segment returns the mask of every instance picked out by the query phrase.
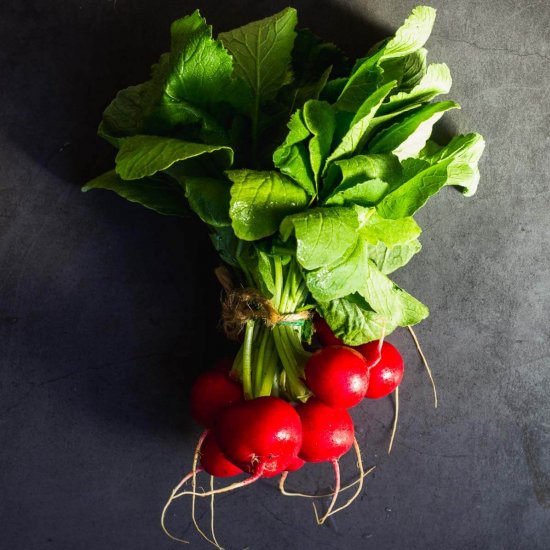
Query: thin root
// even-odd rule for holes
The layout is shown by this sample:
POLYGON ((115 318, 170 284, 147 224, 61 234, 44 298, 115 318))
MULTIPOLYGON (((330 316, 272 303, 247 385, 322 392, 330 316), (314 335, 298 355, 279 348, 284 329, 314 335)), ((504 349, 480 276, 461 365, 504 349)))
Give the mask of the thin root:
POLYGON ((172 498, 176 499, 188 495, 193 495, 197 497, 206 497, 220 494, 224 493, 249 485, 253 483, 262 477, 263 471, 263 467, 260 467, 256 473, 248 478, 240 482, 236 482, 228 486, 218 489, 200 493, 195 490, 189 491, 183 491, 179 493, 172 498))
MULTIPOLYGON (((192 490, 191 515, 193 524, 196 530, 206 541, 215 546, 217 546, 217 544, 207 536, 198 524, 196 517, 196 498, 197 493, 196 488, 197 481, 196 474, 198 470, 197 467, 203 442, 209 430, 205 430, 199 439, 194 453, 192 471, 193 475, 192 480, 192 490)), ((178 498, 179 495, 175 495, 173 499, 178 498)))
POLYGON ((399 387, 396 387, 394 392, 395 404, 395 408, 394 417, 391 436, 389 445, 388 450, 388 454, 391 453, 397 428, 399 412, 399 387))
MULTIPOLYGON (((196 481, 196 474, 202 471, 202 468, 197 468, 198 458, 200 454, 200 450, 208 432, 206 429, 199 438, 195 451, 192 471, 184 477, 172 491, 171 494, 164 507, 161 514, 161 527, 165 534, 171 539, 180 543, 189 544, 189 541, 176 537, 170 533, 166 526, 166 514, 173 501, 177 498, 177 493, 182 486, 191 478, 193 483, 193 493, 195 493, 196 481)), ((194 524, 200 532, 196 523, 194 515, 194 502, 193 504, 193 511, 192 515, 194 524)))
POLYGON ((407 326, 408 329, 414 341, 415 345, 424 365, 431 383, 433 389, 434 401, 434 408, 437 408, 438 404, 438 400, 436 387, 432 373, 427 360, 422 350, 418 340, 414 331, 411 326, 407 326))
MULTIPOLYGON (((308 498, 312 499, 333 497, 334 492, 322 494, 308 494, 296 492, 288 492, 285 487, 285 483, 289 473, 284 471, 279 482, 279 489, 282 495, 286 496, 308 498)), ((360 479, 356 479, 356 480, 340 489, 340 494, 355 486, 359 483, 360 479)), ((376 467, 372 467, 362 475, 365 477, 369 475, 376 467)))
POLYGON ((171 494, 164 507, 161 514, 161 527, 165 534, 172 540, 187 544, 190 542, 176 537, 170 533, 166 526, 166 514, 170 506, 174 499, 175 495, 180 488, 193 476, 193 472, 189 472, 178 484, 172 491, 171 494))
POLYGON ((318 525, 322 525, 331 514, 334 507, 336 503, 338 495, 340 491, 341 480, 340 477, 340 470, 338 461, 339 460, 335 459, 331 461, 333 466, 335 477, 335 489, 329 506, 325 514, 320 518, 319 518, 315 504, 313 502, 314 513, 315 511, 316 520, 318 525))
MULTIPOLYGON (((330 516, 335 514, 343 510, 349 506, 358 498, 362 491, 363 487, 363 483, 365 475, 360 449, 356 438, 354 438, 354 447, 357 457, 357 464, 360 474, 358 481, 358 487, 353 496, 343 505, 336 509, 332 510, 330 514, 325 514, 324 519, 325 520, 330 516)), ((371 472, 375 468, 373 467, 367 473, 371 472)))
POLYGON ((215 506, 214 507, 215 502, 215 498, 214 489, 215 491, 214 482, 214 476, 210 476, 210 489, 212 493, 210 501, 210 512, 211 518, 210 525, 212 540, 215 546, 220 550, 224 550, 220 545, 216 537, 215 530, 215 522, 214 518, 215 506))

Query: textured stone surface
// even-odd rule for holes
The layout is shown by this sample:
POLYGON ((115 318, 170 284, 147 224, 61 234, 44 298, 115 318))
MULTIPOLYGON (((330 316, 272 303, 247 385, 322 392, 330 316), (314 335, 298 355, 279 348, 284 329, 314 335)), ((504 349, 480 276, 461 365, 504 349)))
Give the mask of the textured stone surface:
MULTIPOLYGON (((162 218, 107 193, 80 194, 79 185, 111 163, 112 152, 94 136, 101 111, 117 89, 145 79, 149 66, 168 45, 168 22, 198 6, 217 28, 225 29, 282 8, 287 2, 218 2, 107 0, 4 0, 0 7, 0 369, 0 547, 12 550, 176 549, 161 533, 157 521, 164 498, 188 466, 197 433, 185 413, 186 386, 194 374, 225 348, 216 327, 218 290, 210 269, 217 261, 199 224, 162 218)), ((447 62, 454 76, 453 96, 464 108, 448 116, 442 132, 479 130, 487 139, 479 193, 469 200, 448 189, 419 214, 424 250, 399 277, 401 283, 431 306, 431 316, 417 331, 432 365, 440 392, 441 408, 433 411, 429 384, 406 333, 396 333, 391 340, 402 348, 408 367, 401 394, 401 420, 392 457, 385 455, 392 415, 390 401, 368 403, 354 412, 366 463, 379 465, 361 500, 323 529, 315 525, 310 502, 280 498, 271 481, 218 499, 217 515, 219 538, 229 549, 362 548, 381 550, 544 549, 550 539, 550 438, 549 245, 550 6, 547 1, 432 1, 439 10, 434 34, 428 44, 431 60, 447 62)), ((299 1, 301 21, 356 55, 398 26, 416 2, 410 0, 325 2, 299 1)), ((310 468, 296 476, 290 485, 310 490, 331 484, 329 467, 310 468)), ((188 506, 174 506, 171 525, 199 548, 205 548, 188 523, 188 506)), ((353 459, 343 461, 347 478, 353 475, 353 459)))

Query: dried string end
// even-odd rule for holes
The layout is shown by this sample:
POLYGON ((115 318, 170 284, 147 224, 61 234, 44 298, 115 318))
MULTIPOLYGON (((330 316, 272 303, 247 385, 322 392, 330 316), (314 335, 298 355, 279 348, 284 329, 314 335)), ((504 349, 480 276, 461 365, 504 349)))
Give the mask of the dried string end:
POLYGON ((224 267, 218 267, 214 272, 225 292, 226 296, 222 303, 222 312, 221 319, 225 334, 229 339, 237 340, 248 320, 257 320, 261 321, 270 328, 280 324, 289 325, 303 325, 305 321, 311 317, 311 312, 306 310, 293 313, 283 314, 279 312, 267 298, 254 288, 235 288, 228 270, 224 267))

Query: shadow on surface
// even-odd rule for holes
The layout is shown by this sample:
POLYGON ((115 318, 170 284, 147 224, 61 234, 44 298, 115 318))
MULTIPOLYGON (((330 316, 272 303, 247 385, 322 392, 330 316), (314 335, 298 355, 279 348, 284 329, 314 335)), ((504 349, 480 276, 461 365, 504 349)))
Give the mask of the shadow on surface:
MULTIPOLYGON (((20 345, 41 349, 46 346, 46 365, 65 365, 69 374, 80 367, 67 367, 67 358, 83 357, 82 362, 92 374, 88 395, 91 408, 113 421, 118 412, 119 395, 130 389, 156 425, 173 425, 178 429, 186 428, 189 420, 181 415, 191 379, 228 348, 218 327, 219 289, 210 271, 217 261, 201 224, 158 217, 105 192, 82 196, 69 193, 88 179, 111 167, 114 155, 112 148, 95 136, 102 111, 119 89, 147 79, 150 65, 168 48, 170 22, 198 7, 217 32, 272 14, 286 6, 288 1, 239 2, 239 9, 221 9, 219 2, 168 1, 152 3, 148 0, 84 3, 32 1, 24 4, 9 0, 0 9, 0 33, 10 38, 0 60, 10 85, 1 93, 4 137, 40 166, 40 176, 26 190, 19 190, 23 202, 29 192, 45 196, 32 211, 22 212, 24 217, 49 215, 49 197, 57 200, 60 193, 68 193, 68 203, 58 222, 45 221, 54 227, 54 239, 39 233, 31 245, 37 250, 37 263, 61 263, 81 261, 85 267, 74 265, 76 275, 84 268, 96 277, 82 277, 82 286, 71 293, 63 280, 47 277, 37 269, 25 275, 23 285, 32 288, 35 304, 24 302, 27 311, 33 304, 40 312, 32 328, 19 327, 24 332, 20 345), (117 378, 110 378, 106 349, 116 358, 117 378), (94 327, 90 333, 76 330, 83 310, 87 324, 94 327), (47 347, 44 341, 67 338, 70 343, 47 347), (126 326, 109 327, 109 311, 116 322, 126 321, 126 326), (80 227, 79 211, 88 216, 80 227), (107 255, 105 242, 116 251, 107 255), (65 252, 67 246, 74 248, 74 255, 65 252), (111 296, 112 288, 118 288, 118 296, 111 296), (83 259, 78 251, 86 246, 83 259), (107 279, 101 275, 110 268, 107 279)), ((369 21, 368 9, 362 15, 334 2, 306 0, 295 3, 301 26, 307 26, 325 39, 336 43, 352 57, 362 56, 371 45, 393 32, 369 21)), ((47 379, 63 379, 64 373, 53 368, 47 379)), ((13 263, 21 262, 20 251, 14 253, 13 263)), ((447 136, 444 127, 438 133, 447 136)))

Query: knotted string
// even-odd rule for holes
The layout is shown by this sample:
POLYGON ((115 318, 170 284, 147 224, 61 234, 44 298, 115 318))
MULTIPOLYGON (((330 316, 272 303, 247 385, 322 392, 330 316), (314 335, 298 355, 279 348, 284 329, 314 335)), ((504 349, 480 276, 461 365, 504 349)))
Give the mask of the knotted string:
POLYGON ((272 328, 278 325, 302 325, 311 315, 309 311, 304 311, 285 314, 279 312, 273 305, 270 300, 261 294, 256 288, 239 288, 235 287, 228 269, 224 265, 215 269, 216 276, 225 292, 225 297, 222 303, 222 314, 221 318, 225 334, 229 339, 237 340, 248 320, 260 320, 267 326, 272 328))

